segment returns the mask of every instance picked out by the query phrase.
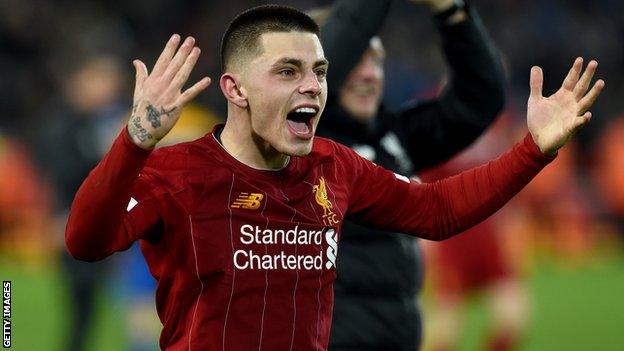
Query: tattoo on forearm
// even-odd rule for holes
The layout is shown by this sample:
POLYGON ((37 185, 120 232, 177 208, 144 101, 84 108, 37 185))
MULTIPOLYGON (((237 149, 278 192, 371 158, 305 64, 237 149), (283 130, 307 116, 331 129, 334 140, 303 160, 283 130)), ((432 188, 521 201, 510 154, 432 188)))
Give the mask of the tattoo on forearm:
MULTIPOLYGON (((147 131, 141 124, 141 116, 137 115, 138 104, 133 104, 132 113, 128 126, 129 133, 134 136, 142 142, 143 142, 149 139, 154 139, 154 136, 147 131)), ((153 128, 161 127, 161 117, 164 115, 169 116, 178 107, 174 106, 169 110, 165 110, 162 106, 159 110, 151 104, 148 103, 146 110, 146 118, 153 128)))
POLYGON ((140 120, 140 116, 136 115, 133 115, 130 120, 129 126, 129 130, 130 134, 135 136, 142 142, 146 141, 148 139, 152 139, 153 137, 146 129, 141 126, 140 120))
POLYGON ((153 128, 157 128, 161 126, 161 116, 163 115, 170 116, 168 115, 176 109, 175 105, 174 107, 173 107, 169 110, 168 111, 161 107, 159 112, 153 105, 149 104, 146 108, 146 111, 147 119, 151 124, 153 128))

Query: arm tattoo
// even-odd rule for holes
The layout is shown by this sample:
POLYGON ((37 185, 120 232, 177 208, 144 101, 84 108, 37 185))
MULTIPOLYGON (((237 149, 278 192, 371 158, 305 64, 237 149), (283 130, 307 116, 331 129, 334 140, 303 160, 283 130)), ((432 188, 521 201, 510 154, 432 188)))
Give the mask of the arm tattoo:
POLYGON ((129 125, 129 130, 130 134, 135 136, 142 142, 146 141, 147 139, 151 139, 154 137, 149 133, 148 133, 146 129, 141 126, 140 121, 140 116, 136 115, 135 115, 131 117, 129 125))
POLYGON ((167 112, 161 105, 160 111, 157 110, 153 105, 149 104, 146 108, 146 113, 147 119, 151 124, 153 128, 157 128, 161 126, 161 116, 163 115, 170 116, 168 115, 176 109, 176 107, 175 106, 169 110, 167 112))

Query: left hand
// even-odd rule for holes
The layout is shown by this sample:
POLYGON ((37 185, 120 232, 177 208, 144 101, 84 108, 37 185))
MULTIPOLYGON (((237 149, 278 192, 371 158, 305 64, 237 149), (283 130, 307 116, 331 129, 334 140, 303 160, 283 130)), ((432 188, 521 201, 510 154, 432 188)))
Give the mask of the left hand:
POLYGON ((553 155, 566 143, 573 134, 589 121, 592 115, 588 110, 593 104, 605 85, 603 80, 598 80, 588 92, 589 86, 598 64, 594 59, 587 66, 585 72, 581 75, 584 60, 580 57, 575 60, 560 89, 554 94, 548 97, 542 96, 543 76, 541 68, 536 66, 532 67, 530 79, 530 96, 528 100, 527 119, 528 128, 536 144, 544 154, 553 155))

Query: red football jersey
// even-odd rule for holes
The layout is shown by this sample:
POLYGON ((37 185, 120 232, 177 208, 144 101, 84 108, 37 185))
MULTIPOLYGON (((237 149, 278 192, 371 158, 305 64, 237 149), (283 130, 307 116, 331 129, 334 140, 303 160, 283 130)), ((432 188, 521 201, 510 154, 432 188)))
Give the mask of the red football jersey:
POLYGON ((128 247, 141 238, 141 248, 151 273, 157 281, 156 302, 159 317, 164 327, 159 341, 163 350, 327 350, 333 301, 332 283, 335 279, 340 228, 346 214, 363 223, 387 230, 407 232, 423 238, 441 240, 479 222, 499 208, 528 182, 551 158, 542 155, 529 136, 495 161, 452 178, 429 184, 420 184, 384 169, 360 157, 349 148, 323 138, 315 138, 312 153, 304 157, 292 157, 282 170, 260 170, 244 165, 228 154, 211 133, 198 140, 149 152, 135 146, 124 130, 115 142, 110 152, 90 174, 76 195, 66 230, 66 240, 69 251, 78 259, 97 260, 128 247))

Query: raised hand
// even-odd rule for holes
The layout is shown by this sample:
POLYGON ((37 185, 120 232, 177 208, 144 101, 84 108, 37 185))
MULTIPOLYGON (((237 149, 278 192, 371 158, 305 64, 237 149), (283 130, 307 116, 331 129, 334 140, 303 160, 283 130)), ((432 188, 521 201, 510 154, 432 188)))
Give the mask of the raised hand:
POLYGON ((436 12, 440 12, 450 8, 455 2, 455 0, 408 0, 411 2, 417 4, 427 5, 432 11, 436 12))
POLYGON ((577 58, 564 80, 560 89, 554 94, 548 97, 542 97, 543 75, 541 68, 535 66, 531 68, 530 85, 530 96, 528 100, 527 118, 528 128, 536 144, 544 154, 553 155, 563 146, 574 133, 589 121, 592 115, 588 110, 593 104, 605 85, 604 80, 598 80, 588 92, 591 81, 598 64, 594 59, 588 64, 582 76, 583 58, 577 58))
POLYGON ((169 40, 150 73, 143 62, 135 59, 133 63, 136 69, 136 79, 132 115, 128 123, 127 130, 135 144, 146 149, 150 149, 170 131, 180 117, 182 107, 196 96, 210 84, 210 78, 205 77, 183 92, 182 89, 198 59, 201 50, 194 46, 195 42, 194 38, 188 36, 179 48, 180 36, 175 33, 169 40))
MULTIPOLYGON (((456 4, 456 0, 408 0, 411 2, 417 4, 427 5, 433 14, 439 14, 447 10, 451 9, 452 6, 456 4)), ((447 17, 444 21, 445 24, 450 25, 458 23, 464 21, 467 17, 467 12, 463 9, 459 9, 453 13, 450 17, 447 17)))

